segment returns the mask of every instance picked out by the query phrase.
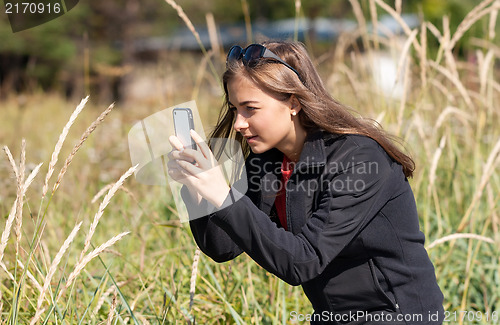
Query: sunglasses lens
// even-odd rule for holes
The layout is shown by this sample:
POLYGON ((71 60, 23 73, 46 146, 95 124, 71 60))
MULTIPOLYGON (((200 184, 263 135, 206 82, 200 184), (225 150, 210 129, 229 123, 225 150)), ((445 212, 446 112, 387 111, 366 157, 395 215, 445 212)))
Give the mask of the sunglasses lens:
POLYGON ((275 54, 262 45, 258 44, 252 44, 244 49, 238 45, 231 47, 228 53, 226 60, 226 66, 231 61, 233 61, 241 59, 244 65, 251 67, 255 67, 261 58, 271 58, 282 64, 286 66, 294 72, 299 78, 302 82, 302 80, 298 72, 292 67, 282 60, 275 54), (266 50, 268 52, 266 55, 266 50))
POLYGON ((237 46, 233 46, 230 50, 227 57, 227 61, 237 60, 240 59, 242 53, 242 49, 241 47, 236 45, 237 46))
POLYGON ((254 66, 257 61, 262 58, 263 53, 265 50, 264 46, 259 45, 255 44, 247 47, 244 54, 243 59, 244 63, 249 65, 250 66, 254 66))

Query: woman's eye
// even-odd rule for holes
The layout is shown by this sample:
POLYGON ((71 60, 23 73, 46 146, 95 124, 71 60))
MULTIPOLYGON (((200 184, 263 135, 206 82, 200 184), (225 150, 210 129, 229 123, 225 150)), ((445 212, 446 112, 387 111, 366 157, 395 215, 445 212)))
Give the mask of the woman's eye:
MULTIPOLYGON (((256 107, 250 106, 245 106, 244 109, 248 111, 253 111, 257 109, 256 107)), ((237 112, 237 108, 235 106, 231 106, 228 108, 230 112, 236 113, 237 112)))

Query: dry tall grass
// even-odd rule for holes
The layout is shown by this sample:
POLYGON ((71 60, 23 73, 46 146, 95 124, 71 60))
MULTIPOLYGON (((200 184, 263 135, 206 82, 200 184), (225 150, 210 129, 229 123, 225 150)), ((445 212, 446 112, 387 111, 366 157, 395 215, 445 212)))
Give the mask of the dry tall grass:
MULTIPOLYGON (((24 119, 17 124, 19 105, 13 98, 0 113, 0 134, 16 151, 14 156, 5 145, 6 160, 0 162, 0 208, 5 218, 0 244, 0 324, 56 323, 81 324, 175 323, 246 324, 288 323, 291 310, 310 314, 311 307, 300 288, 290 287, 263 270, 245 255, 227 263, 217 265, 198 251, 187 226, 179 223, 173 203, 165 189, 143 186, 134 182, 123 185, 131 170, 122 174, 128 167, 129 159, 124 140, 131 125, 155 111, 195 97, 204 120, 214 122, 220 103, 220 93, 212 92, 224 67, 220 62, 211 63, 215 55, 205 50, 203 57, 173 53, 155 68, 157 83, 168 83, 168 93, 161 93, 150 101, 133 103, 132 108, 114 111, 115 118, 105 128, 97 127, 112 110, 112 105, 92 124, 89 109, 82 109, 72 124, 59 118, 70 114, 56 108, 68 105, 48 95, 29 99, 24 119), (62 127, 70 125, 58 142, 77 143, 47 152, 58 138, 46 128, 53 118, 62 127), (46 167, 60 173, 52 186, 49 173, 41 180, 36 179, 47 157, 52 157, 46 167), (132 233, 112 251, 109 246, 125 235, 127 230, 132 233), (17 149, 19 135, 26 138, 26 149, 17 149), (59 165, 56 157, 67 153, 67 159, 59 165), (81 137, 70 140, 75 127, 81 137)), ((439 283, 445 296, 445 307, 448 312, 477 311, 485 315, 500 310, 499 259, 500 197, 500 112, 497 104, 500 100, 500 85, 496 63, 500 57, 496 29, 500 1, 486 0, 470 11, 457 30, 451 30, 445 16, 441 28, 425 21, 412 31, 401 18, 404 2, 397 0, 393 8, 382 0, 352 1, 361 29, 340 38, 336 47, 316 60, 319 69, 333 95, 365 116, 373 117, 387 129, 405 140, 417 164, 416 176, 411 180, 429 253, 435 265, 439 283), (405 91, 400 97, 389 97, 380 90, 371 73, 373 58, 383 54, 392 56, 398 71, 404 72, 397 81, 405 91), (474 61, 456 55, 456 46, 470 27, 479 25, 485 27, 484 38, 472 41, 474 61), (383 26, 377 25, 378 34, 369 34, 362 26, 370 21, 375 22, 384 14, 389 14, 402 26, 404 41, 383 31, 383 26), (362 38, 368 51, 358 52, 355 40, 362 38), (437 50, 429 46, 436 40, 441 44, 437 50)), ((187 14, 172 0, 166 0, 187 23, 187 14)), ((295 0, 296 16, 300 17, 301 1, 295 0)), ((243 12, 248 13, 250 3, 242 0, 243 12)), ((493 324, 483 318, 478 324, 493 324)), ((453 323, 470 323, 467 318, 453 323)))
POLYGON ((30 324, 37 324, 43 317, 46 324, 52 317, 52 313, 61 298, 89 262, 129 233, 127 232, 117 235, 87 254, 86 253, 91 243, 97 224, 105 209, 115 192, 134 171, 136 167, 131 168, 113 185, 101 204, 88 233, 79 259, 66 280, 63 274, 58 284, 64 284, 61 290, 58 286, 53 288, 52 279, 63 257, 73 242, 83 222, 78 223, 58 251, 45 275, 41 262, 48 252, 44 252, 40 243, 43 237, 47 215, 50 211, 51 200, 77 150, 111 110, 111 106, 86 130, 62 167, 54 188, 44 210, 42 206, 47 192, 49 180, 55 169, 59 154, 71 127, 83 109, 88 100, 87 96, 76 108, 63 130, 56 145, 50 161, 41 194, 40 207, 35 228, 28 246, 23 248, 21 240, 22 236, 24 198, 29 188, 39 171, 42 164, 37 165, 25 180, 26 164, 26 140, 22 140, 19 166, 18 167, 7 145, 4 149, 17 181, 17 195, 2 233, 0 245, 0 262, 3 270, 8 276, 10 283, 4 284, 6 290, 2 290, 2 298, 5 299, 7 293, 11 298, 11 308, 7 317, 2 317, 6 323, 15 324, 30 320, 30 324), (12 226, 16 220, 14 229, 16 234, 15 247, 15 259, 10 264, 11 271, 2 260, 7 247, 12 226), (20 315, 26 312, 20 309, 24 300, 30 300, 37 297, 33 318, 26 318, 20 315), (49 311, 45 314, 47 307, 43 307, 46 295, 50 292, 52 299, 48 299, 49 311), (37 278, 43 279, 43 287, 38 283, 37 278), (26 283, 25 276, 32 282, 31 286, 26 283), (29 292, 34 288, 36 292, 29 292), (24 264, 22 260, 27 260, 24 264))

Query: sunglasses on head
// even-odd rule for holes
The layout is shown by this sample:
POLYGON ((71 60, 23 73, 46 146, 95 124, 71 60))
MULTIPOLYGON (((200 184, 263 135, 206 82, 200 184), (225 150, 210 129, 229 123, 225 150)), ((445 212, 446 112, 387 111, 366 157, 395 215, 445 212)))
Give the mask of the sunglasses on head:
POLYGON ((232 46, 229 51, 226 61, 226 65, 231 61, 238 60, 242 60, 243 64, 252 67, 256 65, 259 59, 264 58, 271 58, 284 65, 293 71, 298 77, 302 81, 300 74, 292 67, 281 59, 274 53, 268 49, 264 46, 259 44, 251 44, 244 49, 238 45, 232 46))

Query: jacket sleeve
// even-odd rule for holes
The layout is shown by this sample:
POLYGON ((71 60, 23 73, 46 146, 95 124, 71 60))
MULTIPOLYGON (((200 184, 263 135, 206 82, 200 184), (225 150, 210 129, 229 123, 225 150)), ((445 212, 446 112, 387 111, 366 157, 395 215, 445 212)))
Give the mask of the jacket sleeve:
POLYGON ((230 238, 261 266, 291 285, 299 285, 318 276, 326 267, 353 239, 361 230, 379 211, 391 197, 391 183, 398 177, 403 177, 400 165, 390 162, 384 151, 375 146, 356 147, 343 155, 345 161, 343 166, 349 166, 338 173, 330 173, 316 209, 298 234, 294 234, 278 227, 246 197, 211 215, 210 220, 224 230, 230 238), (340 184, 345 184, 342 190, 340 184))
POLYGON ((206 200, 202 200, 201 204, 198 205, 192 201, 187 189, 184 185, 181 191, 181 195, 188 211, 190 218, 190 227, 194 238, 200 250, 215 261, 219 263, 225 262, 235 258, 243 252, 228 235, 210 219, 210 214, 204 216, 202 212, 210 210, 209 204, 206 200))

